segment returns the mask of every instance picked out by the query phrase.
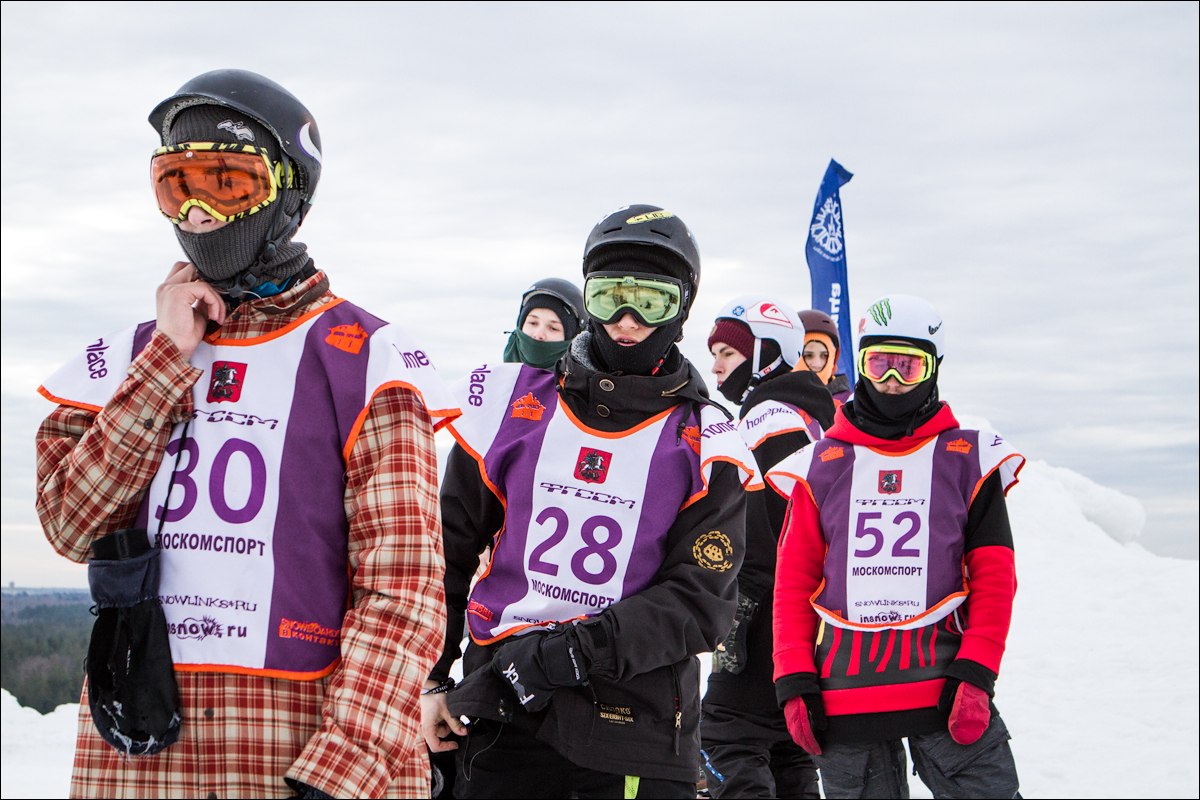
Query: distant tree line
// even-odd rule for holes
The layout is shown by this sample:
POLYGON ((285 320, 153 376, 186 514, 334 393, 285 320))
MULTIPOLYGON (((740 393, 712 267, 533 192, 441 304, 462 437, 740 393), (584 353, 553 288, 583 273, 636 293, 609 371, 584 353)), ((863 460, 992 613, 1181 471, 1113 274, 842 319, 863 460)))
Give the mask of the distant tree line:
POLYGON ((65 703, 79 702, 84 673, 84 662, 94 619, 90 612, 90 599, 85 592, 73 602, 36 603, 31 599, 19 602, 5 593, 3 621, 0 625, 0 686, 9 692, 24 706, 46 713, 65 703))

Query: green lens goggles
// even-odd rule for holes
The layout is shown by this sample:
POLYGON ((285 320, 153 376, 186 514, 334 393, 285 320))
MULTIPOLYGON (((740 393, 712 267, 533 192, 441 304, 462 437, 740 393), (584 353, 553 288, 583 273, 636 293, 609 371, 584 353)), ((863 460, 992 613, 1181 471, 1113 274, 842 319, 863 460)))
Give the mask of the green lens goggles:
POLYGON ((683 289, 681 282, 665 276, 633 273, 613 273, 597 272, 587 276, 584 288, 585 307, 589 315, 602 324, 609 324, 617 320, 626 313, 631 313, 638 321, 647 326, 654 327, 669 323, 681 316, 683 289))

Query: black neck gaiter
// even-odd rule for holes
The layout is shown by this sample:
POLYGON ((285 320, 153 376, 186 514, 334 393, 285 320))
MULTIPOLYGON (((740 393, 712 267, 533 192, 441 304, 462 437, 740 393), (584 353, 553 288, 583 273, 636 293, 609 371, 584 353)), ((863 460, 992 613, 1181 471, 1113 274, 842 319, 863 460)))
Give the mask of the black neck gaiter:
POLYGON ((878 392, 872 383, 864 378, 859 378, 853 398, 843 406, 843 412, 852 423, 865 433, 879 438, 892 440, 910 436, 921 425, 933 418, 940 409, 937 387, 937 374, 904 395, 889 395, 878 392))
POLYGON ((602 370, 615 375, 643 375, 660 374, 672 368, 670 356, 679 352, 673 346, 682 329, 682 320, 656 328, 643 342, 625 347, 612 340, 602 325, 594 320, 588 320, 588 330, 592 334, 590 338, 590 353, 595 362, 602 370))
POLYGON ((726 399, 735 404, 741 405, 746 396, 751 376, 751 363, 748 358, 730 372, 722 383, 718 386, 718 390, 726 399))

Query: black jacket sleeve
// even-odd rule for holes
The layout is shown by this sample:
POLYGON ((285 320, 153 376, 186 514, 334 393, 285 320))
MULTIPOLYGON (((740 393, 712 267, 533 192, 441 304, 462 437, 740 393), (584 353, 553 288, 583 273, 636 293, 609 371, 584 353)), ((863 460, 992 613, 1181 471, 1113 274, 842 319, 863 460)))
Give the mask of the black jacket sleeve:
POLYGON ((444 583, 447 607, 447 633, 443 653, 428 678, 441 682, 448 677, 452 665, 461 655, 461 641, 465 633, 466 608, 471 585, 480 563, 480 557, 504 524, 504 509, 499 499, 484 483, 478 462, 459 445, 455 444, 450 452, 441 488, 440 499, 446 567, 444 583))
MULTIPOLYGON (((788 502, 768 485, 760 491, 747 494, 746 555, 738 577, 739 591, 754 602, 770 601, 768 594, 774 584, 777 547, 788 502)), ((767 438, 753 453, 762 474, 786 457, 810 443, 808 435, 802 430, 767 438)))
POLYGON ((969 553, 976 548, 995 545, 1012 549, 1014 545, 1011 528, 1006 506, 1004 487, 1000 474, 997 470, 986 478, 968 510, 968 517, 965 529, 965 551, 969 553))
POLYGON ((735 577, 742 562, 745 545, 745 493, 737 466, 721 461, 713 466, 707 494, 680 513, 669 531, 665 559, 651 586, 620 601, 579 627, 581 646, 588 661, 590 674, 613 681, 620 681, 712 650, 728 631, 736 608, 737 588, 735 577), (726 542, 732 549, 730 558, 717 562, 705 557, 705 543, 726 542))

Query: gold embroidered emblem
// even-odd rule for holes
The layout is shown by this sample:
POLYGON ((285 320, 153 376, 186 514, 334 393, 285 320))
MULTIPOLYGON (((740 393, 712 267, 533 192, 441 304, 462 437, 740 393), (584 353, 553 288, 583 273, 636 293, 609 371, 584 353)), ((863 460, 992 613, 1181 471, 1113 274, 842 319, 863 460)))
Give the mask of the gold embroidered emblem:
POLYGON ((625 706, 616 706, 600 703, 598 705, 600 720, 607 722, 620 725, 629 725, 634 723, 634 718, 631 707, 625 706))
POLYGON ((693 546, 693 555, 698 565, 712 571, 723 572, 733 568, 733 550, 730 538, 721 532, 714 530, 699 536, 693 546))

